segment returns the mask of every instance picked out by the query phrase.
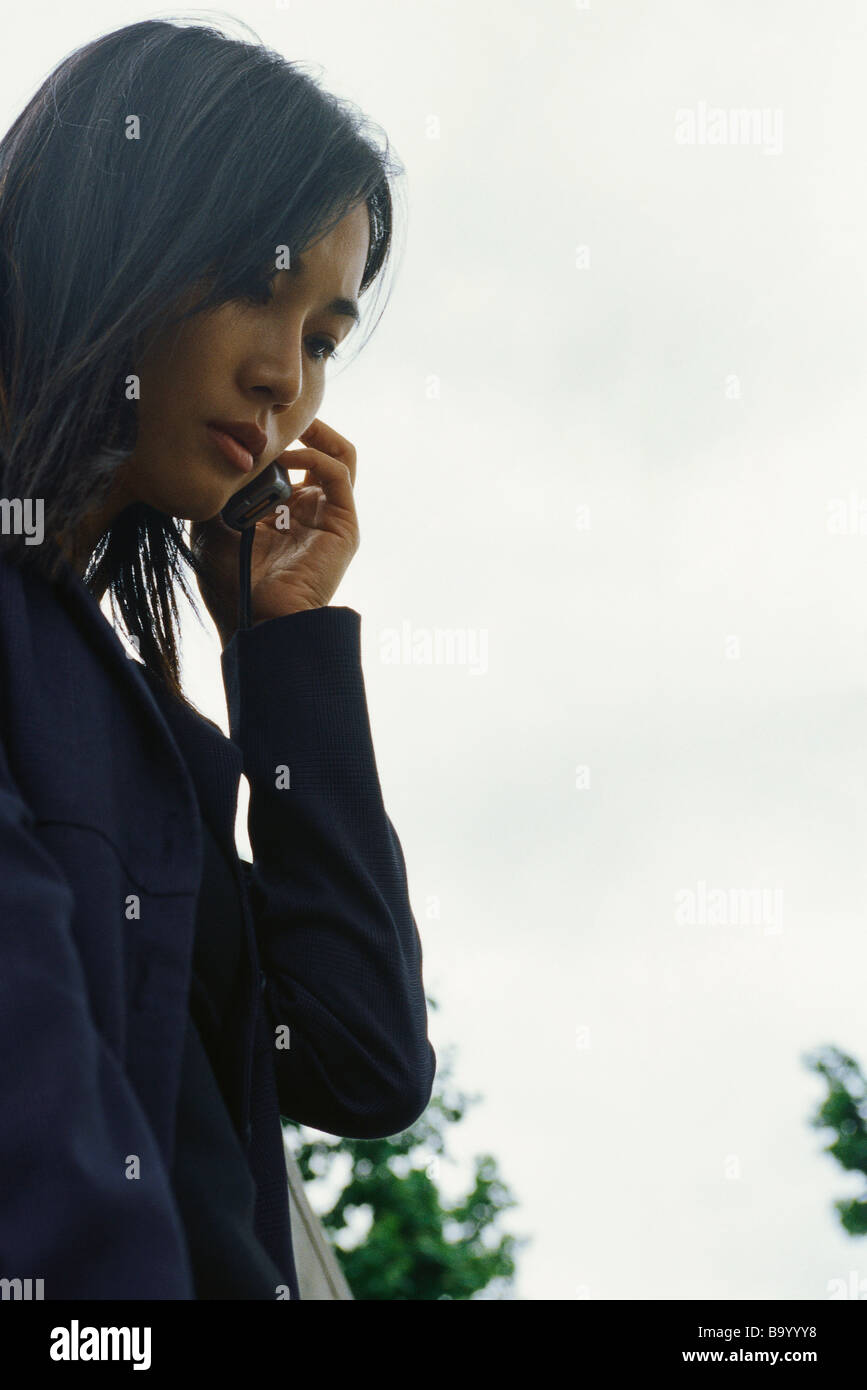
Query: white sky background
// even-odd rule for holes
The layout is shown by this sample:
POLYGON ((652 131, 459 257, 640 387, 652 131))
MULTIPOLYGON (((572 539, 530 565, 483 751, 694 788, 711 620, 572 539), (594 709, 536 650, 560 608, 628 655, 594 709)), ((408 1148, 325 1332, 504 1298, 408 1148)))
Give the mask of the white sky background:
MULTIPOLYGON (((828 1155, 807 1121, 825 1090, 800 1059, 817 1044, 836 1043, 866 1064, 867 534, 828 532, 829 500, 867 497, 865 354, 867 6, 853 1, 573 2, 293 0, 286 8, 239 0, 226 8, 288 57, 319 66, 326 87, 355 101, 384 128, 406 168, 407 247, 388 309, 360 358, 334 376, 321 415, 356 443, 362 547, 333 601, 360 611, 369 707, 386 805, 402 840, 424 951, 433 1043, 442 1058, 453 1046, 458 1086, 485 1097, 449 1135, 459 1167, 443 1169, 442 1186, 456 1192, 475 1153, 492 1152, 520 1205, 503 1224, 533 1241, 520 1255, 517 1299, 827 1298, 829 1279, 867 1278, 867 1243, 844 1236, 831 1203, 862 1190, 828 1155), (383 663, 379 635, 402 624, 487 634, 487 667, 383 663), (780 112, 782 145, 679 145, 674 113, 700 105, 780 112), (763 887, 782 904, 781 925, 678 925, 675 895, 702 882, 725 891, 763 887)), ((3 20, 3 128, 48 70, 75 45, 124 22, 173 12, 112 3, 32 5, 3 20)), ((203 641, 191 624, 186 663, 191 696, 226 728, 216 634, 203 641)))

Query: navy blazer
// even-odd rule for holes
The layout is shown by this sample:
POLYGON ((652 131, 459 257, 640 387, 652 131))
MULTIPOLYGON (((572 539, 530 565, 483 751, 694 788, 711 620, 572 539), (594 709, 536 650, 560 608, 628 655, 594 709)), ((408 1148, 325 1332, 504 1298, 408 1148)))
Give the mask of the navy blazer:
POLYGON ((276 618, 236 633, 221 655, 231 734, 179 704, 125 647, 80 577, 66 565, 55 585, 0 558, 0 1278, 43 1278, 45 1298, 191 1299, 195 1296, 181 1222, 169 1181, 202 857, 201 805, 236 869, 245 920, 247 1000, 242 1091, 249 1161, 257 1182, 256 1229, 288 1281, 274 1298, 298 1296, 290 1242, 281 1238, 288 1199, 279 1115, 345 1137, 382 1138, 409 1128, 429 1103, 437 1059, 427 1036, 421 941, 410 907, 403 850, 383 803, 370 730, 360 654, 360 614, 347 607, 322 607, 276 618), (240 772, 250 783, 249 833, 253 865, 237 858, 234 829, 240 772))

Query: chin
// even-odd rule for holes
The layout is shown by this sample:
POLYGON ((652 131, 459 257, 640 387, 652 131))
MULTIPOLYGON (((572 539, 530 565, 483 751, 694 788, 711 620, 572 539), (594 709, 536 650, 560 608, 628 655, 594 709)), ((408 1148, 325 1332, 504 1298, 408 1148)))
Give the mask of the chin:
POLYGON ((216 487, 212 486, 205 486, 193 493, 186 492, 183 496, 175 496, 155 505, 180 520, 189 521, 207 521, 217 517, 233 496, 233 489, 226 487, 216 487))

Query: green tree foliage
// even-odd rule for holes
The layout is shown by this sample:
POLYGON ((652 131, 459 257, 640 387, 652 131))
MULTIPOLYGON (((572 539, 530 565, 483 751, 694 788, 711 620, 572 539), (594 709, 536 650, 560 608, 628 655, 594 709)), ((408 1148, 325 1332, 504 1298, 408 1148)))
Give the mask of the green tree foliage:
MULTIPOLYGON (((833 1129, 837 1136, 825 1148, 846 1170, 862 1172, 867 1178, 867 1082, 857 1062, 836 1047, 826 1046, 803 1058, 808 1067, 823 1076, 828 1085, 828 1094, 810 1121, 811 1127, 833 1129)), ((852 1236, 867 1234, 867 1195, 861 1199, 839 1200, 834 1203, 844 1229, 852 1236)))
POLYGON ((497 1230, 501 1214, 517 1205, 499 1175, 495 1158, 487 1154, 475 1157, 471 1189, 457 1201, 444 1204, 436 1182, 443 1159, 447 1161, 445 1128, 462 1120, 467 1106, 479 1100, 450 1089, 451 1061, 440 1059, 432 1099, 420 1119, 408 1130, 383 1140, 321 1139, 299 1143, 301 1126, 284 1118, 294 1156, 305 1183, 331 1176, 341 1154, 350 1159, 350 1176, 330 1210, 318 1215, 356 1300, 414 1300, 469 1299, 485 1291, 487 1297, 505 1297, 515 1274, 514 1254, 528 1239, 497 1230), (373 1218, 365 1239, 346 1249, 350 1219, 361 1208, 373 1218))

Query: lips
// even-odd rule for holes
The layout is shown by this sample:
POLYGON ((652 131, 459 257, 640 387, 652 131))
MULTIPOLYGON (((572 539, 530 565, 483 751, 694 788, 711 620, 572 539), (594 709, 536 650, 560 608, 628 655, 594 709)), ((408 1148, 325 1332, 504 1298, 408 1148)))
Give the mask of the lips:
POLYGON ((262 454, 267 446, 267 436, 256 424, 240 421, 210 421, 206 426, 212 438, 226 458, 244 472, 248 472, 253 469, 256 458, 262 454))

